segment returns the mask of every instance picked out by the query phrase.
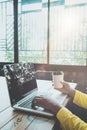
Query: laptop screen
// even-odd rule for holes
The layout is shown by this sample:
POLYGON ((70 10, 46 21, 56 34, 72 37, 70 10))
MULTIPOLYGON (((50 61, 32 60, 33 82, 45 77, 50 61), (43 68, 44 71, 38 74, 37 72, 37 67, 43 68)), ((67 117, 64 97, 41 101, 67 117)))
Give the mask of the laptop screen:
POLYGON ((31 63, 14 63, 16 64, 12 64, 6 65, 4 67, 4 72, 7 82, 8 89, 11 102, 12 106, 13 105, 18 101, 27 95, 30 91, 35 89, 36 87, 37 89, 37 85, 35 76, 35 72, 34 65, 31 63))

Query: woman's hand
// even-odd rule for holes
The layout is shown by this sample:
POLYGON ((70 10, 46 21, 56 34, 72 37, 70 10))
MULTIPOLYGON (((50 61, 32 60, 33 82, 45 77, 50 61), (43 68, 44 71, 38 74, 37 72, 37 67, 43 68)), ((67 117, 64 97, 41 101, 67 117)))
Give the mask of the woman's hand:
POLYGON ((43 96, 36 96, 32 102, 32 106, 34 107, 35 106, 39 106, 51 111, 54 115, 55 114, 60 110, 62 106, 59 105, 56 100, 49 97, 43 96))
POLYGON ((64 86, 61 88, 54 88, 57 90, 61 91, 61 92, 70 96, 74 97, 75 93, 75 89, 71 88, 68 82, 62 82, 60 83, 64 86))

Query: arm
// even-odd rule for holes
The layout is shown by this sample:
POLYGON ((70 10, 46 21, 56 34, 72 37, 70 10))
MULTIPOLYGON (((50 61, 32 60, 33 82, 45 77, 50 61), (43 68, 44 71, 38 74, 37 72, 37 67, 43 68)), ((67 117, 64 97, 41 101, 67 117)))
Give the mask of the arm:
MULTIPOLYGON (((87 123, 86 123, 76 116, 69 111, 68 109, 61 106, 55 101, 53 99, 46 97, 42 96, 38 96, 40 97, 36 97, 33 101, 34 106, 35 104, 39 106, 41 106, 49 110, 56 115, 57 119, 61 122, 60 123, 64 130, 87 130, 87 123)), ((70 88, 69 84, 64 82, 63 84, 63 88, 58 89, 57 87, 57 89, 66 94, 67 94, 73 98, 74 98, 74 102, 77 102, 77 100, 79 105, 80 105, 78 99, 79 99, 79 93, 78 95, 79 91, 78 91, 74 89, 70 88)), ((80 93, 80 95, 82 95, 81 98, 83 97, 84 100, 84 96, 83 94, 84 93, 80 93)), ((86 98, 85 96, 85 103, 87 99, 86 97, 87 97, 85 94, 86 98)), ((81 99, 79 100, 81 101, 81 99)))
POLYGON ((36 105, 43 107, 46 109, 50 110, 51 112, 55 114, 57 118, 60 122, 61 126, 62 126, 63 130, 87 130, 87 124, 79 118, 70 112, 68 109, 61 106, 56 102, 56 100, 51 99, 53 98, 49 98, 45 96, 39 96, 35 97, 35 99, 33 100, 33 104, 36 105))
MULTIPOLYGON (((63 129, 64 129, 64 128, 68 130, 69 129, 70 130, 74 130, 72 129, 77 130, 87 130, 87 123, 86 123, 79 118, 73 114, 67 109, 65 108, 64 108, 60 109, 60 111, 56 114, 58 115, 56 115, 58 119, 62 125, 63 129)), ((87 94, 85 94, 81 92, 74 89, 70 88, 69 84, 65 83, 63 83, 63 88, 59 89, 61 91, 66 94, 67 94, 73 98, 73 102, 79 106, 80 106, 87 109, 87 94)))
POLYGON ((86 123, 79 118, 73 114, 67 109, 65 108, 61 108, 57 114, 56 116, 57 118, 60 122, 63 129, 64 130, 87 130, 87 123, 86 123))
POLYGON ((84 108, 87 109, 87 94, 81 92, 77 90, 76 89, 75 95, 73 101, 73 102, 79 106, 84 108))
POLYGON ((87 109, 87 94, 85 94, 81 92, 70 87, 68 83, 66 82, 61 83, 63 84, 63 88, 57 88, 57 90, 61 91, 61 92, 66 94, 72 97, 73 98, 73 102, 79 106, 84 108, 87 109))

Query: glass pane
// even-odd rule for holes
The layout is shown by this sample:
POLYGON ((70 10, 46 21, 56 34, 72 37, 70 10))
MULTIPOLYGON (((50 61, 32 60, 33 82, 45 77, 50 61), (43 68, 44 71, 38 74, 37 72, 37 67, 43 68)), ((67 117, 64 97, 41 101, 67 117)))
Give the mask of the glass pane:
POLYGON ((60 0, 53 2, 53 0, 51 0, 50 16, 50 62, 51 64, 74 65, 86 65, 87 53, 87 12, 87 0, 65 0, 67 1, 60 0))
POLYGON ((1 29, 0 34, 0 62, 13 62, 14 60, 14 44, 13 46, 14 42, 14 29, 13 22, 14 24, 13 19, 13 1, 11 0, 6 0, 4 1, 0 1, 0 31, 1 29))
POLYGON ((19 6, 18 14, 19 26, 18 30, 19 28, 19 61, 22 62, 24 61, 37 63, 47 63, 47 14, 48 10, 47 8, 47 4, 45 4, 45 2, 41 0, 31 0, 29 1, 25 0, 21 0, 18 5, 19 5, 18 8, 19 6))

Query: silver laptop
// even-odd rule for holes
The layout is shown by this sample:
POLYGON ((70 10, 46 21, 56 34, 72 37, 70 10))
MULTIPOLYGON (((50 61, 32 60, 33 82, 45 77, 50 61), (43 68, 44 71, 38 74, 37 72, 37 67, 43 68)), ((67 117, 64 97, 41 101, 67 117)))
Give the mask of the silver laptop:
MULTIPOLYGON (((34 64, 30 63, 17 63, 13 64, 8 64, 4 66, 4 73, 6 78, 8 89, 10 99, 11 103, 11 105, 14 109, 28 112, 34 114, 50 117, 55 117, 53 116, 55 115, 41 107, 36 106, 36 107, 33 108, 32 106, 32 102, 33 98, 37 95, 40 95, 40 91, 38 91, 38 89, 36 77, 36 73, 34 68, 34 64)), ((52 98, 52 94, 55 99, 57 97, 57 101, 59 99, 57 96, 57 93, 53 94, 54 91, 51 91, 51 94, 49 91, 49 94, 52 98)), ((64 96, 60 96, 62 97, 60 98, 63 103, 64 99, 65 101, 66 95, 62 95, 64 96)), ((61 95, 60 93, 59 95, 61 95)))

